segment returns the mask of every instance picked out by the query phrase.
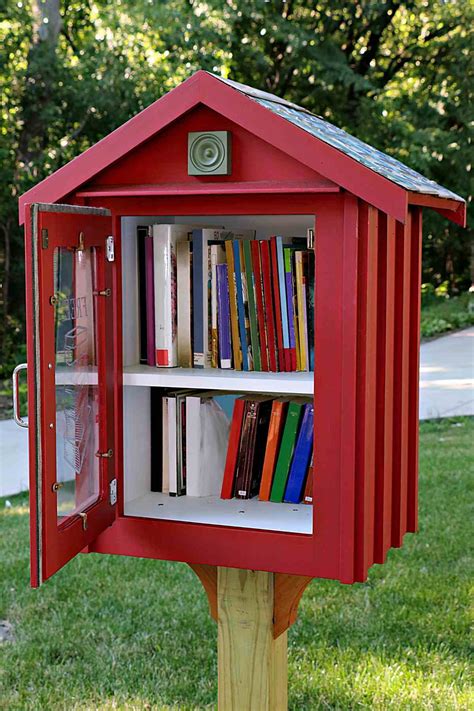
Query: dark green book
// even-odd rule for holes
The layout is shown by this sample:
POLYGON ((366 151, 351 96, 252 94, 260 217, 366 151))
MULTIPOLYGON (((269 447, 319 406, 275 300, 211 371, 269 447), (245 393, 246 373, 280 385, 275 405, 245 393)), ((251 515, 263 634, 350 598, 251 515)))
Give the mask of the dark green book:
POLYGON ((287 414, 279 451, 270 497, 270 501, 275 502, 282 502, 284 494, 294 449, 298 431, 299 423, 303 405, 306 401, 301 399, 289 403, 287 414))
POLYGON ((242 240, 246 275, 247 291, 249 315, 250 327, 250 335, 254 365, 254 370, 258 371, 262 370, 261 365, 260 348, 257 321, 257 316, 255 292, 255 277, 252 265, 250 240, 242 240))

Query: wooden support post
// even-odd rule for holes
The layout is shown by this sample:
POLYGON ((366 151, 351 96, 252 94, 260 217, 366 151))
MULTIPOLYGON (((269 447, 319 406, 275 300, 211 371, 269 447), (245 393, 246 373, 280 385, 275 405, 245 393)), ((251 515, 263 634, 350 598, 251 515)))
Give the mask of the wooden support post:
POLYGON ((218 622, 218 711, 287 711, 287 628, 296 621, 298 603, 311 578, 275 573, 224 568, 206 565, 190 565, 200 579, 208 597, 211 616, 218 622))

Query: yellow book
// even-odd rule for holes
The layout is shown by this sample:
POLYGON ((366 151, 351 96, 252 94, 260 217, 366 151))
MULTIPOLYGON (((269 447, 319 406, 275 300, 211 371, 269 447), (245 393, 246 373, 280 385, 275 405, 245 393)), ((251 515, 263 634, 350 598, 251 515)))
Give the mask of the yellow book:
POLYGON ((240 342, 237 311, 237 303, 235 279, 235 272, 233 252, 232 241, 228 239, 225 243, 226 258, 228 269, 229 295, 230 305, 231 334, 234 365, 234 370, 242 370, 242 356, 240 346, 240 342))
POLYGON ((298 335, 299 368, 302 372, 308 370, 308 356, 306 348, 305 325, 305 303, 303 281, 303 256, 301 251, 295 251, 295 258, 296 286, 297 315, 298 335))

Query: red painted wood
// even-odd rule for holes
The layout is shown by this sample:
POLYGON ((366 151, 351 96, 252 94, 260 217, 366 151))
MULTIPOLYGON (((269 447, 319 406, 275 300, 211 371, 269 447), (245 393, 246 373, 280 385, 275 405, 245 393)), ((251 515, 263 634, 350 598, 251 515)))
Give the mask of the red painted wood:
POLYGON ((410 282, 410 314, 409 337, 409 383, 408 406, 409 417, 408 428, 408 462, 407 485, 407 530, 411 532, 417 531, 418 525, 418 454, 419 432, 419 376, 420 350, 421 269, 422 247, 422 213, 420 208, 411 208, 411 236, 412 250, 410 282))
POLYGON ((394 375, 393 455, 392 528, 392 546, 400 547, 407 528, 407 496, 409 417, 409 402, 410 304, 411 248, 411 212, 405 226, 397 222, 396 229, 396 277, 397 281, 395 311, 394 375))
MULTIPOLYGON (((32 585, 37 585, 52 575, 94 539, 114 519, 114 512, 108 501, 108 485, 114 460, 102 460, 100 477, 100 498, 88 511, 88 529, 84 532, 80 516, 72 517, 65 524, 58 527, 56 495, 51 488, 56 479, 56 430, 48 425, 56 422, 55 369, 47 366, 55 361, 54 310, 49 301, 54 289, 53 256, 55 248, 77 246, 79 231, 85 232, 85 247, 96 246, 104 253, 106 236, 110 233, 111 221, 108 217, 48 212, 38 212, 38 232, 41 240, 41 229, 48 229, 49 244, 47 249, 38 248, 39 290, 38 296, 40 339, 33 353, 30 347, 31 365, 38 363, 40 395, 35 423, 36 437, 32 437, 34 453, 32 459, 31 477, 32 491, 36 489, 36 476, 41 478, 41 493, 40 508, 32 508, 32 529, 37 531, 34 536, 34 544, 42 544, 41 575, 37 569, 32 574, 32 585), (36 466, 36 454, 39 450, 40 455, 38 472, 36 466), (39 347, 39 362, 37 353, 39 347)), ((111 341, 107 343, 107 320, 111 315, 113 299, 98 299, 96 306, 100 333, 98 347, 99 379, 104 384, 99 393, 101 430, 99 436, 99 447, 106 449, 113 445, 110 440, 113 409, 113 347, 111 341)), ((105 259, 99 259, 98 280, 100 289, 111 288, 111 269, 105 259)), ((34 386, 29 393, 34 405, 34 386)), ((34 563, 38 562, 33 554, 34 563)))
POLYGON ((115 259, 113 271, 113 292, 114 296, 113 311, 113 329, 114 361, 113 375, 114 383, 114 430, 115 448, 117 455, 115 462, 115 474, 118 481, 116 515, 123 515, 123 393, 123 364, 122 331, 123 316, 122 303, 122 277, 121 218, 115 214, 112 219, 112 227, 115 245, 115 259))
POLYGON ((20 198, 20 221, 23 216, 23 206, 28 202, 57 202, 132 151, 145 143, 157 133, 179 119, 198 104, 203 104, 297 161, 400 220, 405 220, 407 205, 407 194, 405 190, 339 151, 263 107, 253 100, 205 72, 198 72, 185 82, 153 104, 84 153, 34 187, 20 198))
POLYGON ((466 227, 466 202, 459 200, 449 200, 430 195, 424 195, 419 193, 408 192, 408 205, 429 207, 434 209, 440 214, 450 220, 463 227, 466 227))
POLYGON ((298 180, 288 181, 247 181, 220 183, 190 184, 135 185, 92 187, 77 191, 76 196, 81 198, 160 196, 175 195, 179 196, 186 195, 257 194, 266 194, 319 193, 336 193, 340 191, 339 187, 328 183, 315 177, 314 181, 302 181, 298 180))
POLYGON ((365 580, 368 568, 372 565, 374 552, 375 456, 376 363, 377 285, 377 256, 378 210, 363 202, 359 209, 359 238, 358 325, 357 397, 356 426, 356 515, 355 578, 359 581, 365 580))
POLYGON ((378 247, 379 253, 377 298, 378 302, 377 337, 377 364, 376 424, 375 443, 376 448, 375 475, 375 522, 374 545, 374 562, 383 564, 391 541, 392 491, 393 424, 393 358, 394 336, 394 309, 396 281, 395 276, 395 221, 379 213, 379 230, 378 247))
MULTIPOLYGON (((342 404, 340 412, 340 500, 341 504, 340 527, 340 579, 344 582, 354 582, 355 530, 355 468, 356 434, 357 344, 357 326, 358 292, 357 288, 358 270, 358 200, 347 193, 344 198, 343 249, 342 259, 344 271, 342 287, 342 345, 341 388, 342 404)), ((315 433, 315 442, 319 441, 318 432, 315 433)))

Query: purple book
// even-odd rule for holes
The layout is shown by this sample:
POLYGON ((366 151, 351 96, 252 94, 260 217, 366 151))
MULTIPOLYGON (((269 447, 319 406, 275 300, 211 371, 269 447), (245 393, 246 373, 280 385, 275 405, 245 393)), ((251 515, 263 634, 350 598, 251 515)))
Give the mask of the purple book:
POLYGON ((231 368, 232 364, 231 339, 230 322, 230 307, 228 277, 228 267, 226 263, 216 265, 217 287, 217 307, 219 362, 221 368, 226 369, 231 368))
POLYGON ((291 370, 296 371, 296 343, 295 330, 294 307, 293 277, 292 272, 292 248, 284 248, 284 258, 285 274, 286 292, 288 319, 289 340, 291 363, 291 370))
POLYGON ((147 347, 147 364, 151 366, 156 366, 155 353, 155 310, 154 287, 154 267, 153 244, 153 238, 150 231, 145 238, 145 272, 146 294, 146 325, 147 347))

